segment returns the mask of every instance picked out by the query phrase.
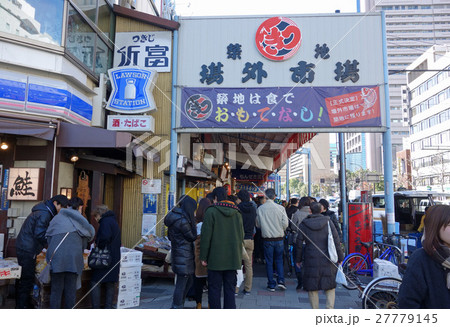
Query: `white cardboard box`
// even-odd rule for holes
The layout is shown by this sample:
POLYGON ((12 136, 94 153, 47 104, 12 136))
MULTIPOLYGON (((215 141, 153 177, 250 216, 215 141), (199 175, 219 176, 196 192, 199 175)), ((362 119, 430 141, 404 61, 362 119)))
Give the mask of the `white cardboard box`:
POLYGON ((17 265, 18 266, 4 267, 0 267, 0 280, 3 279, 12 279, 16 278, 17 279, 21 277, 21 273, 22 267, 17 265))
POLYGON ((121 282, 140 280, 141 280, 141 269, 142 263, 141 266, 125 267, 120 267, 119 280, 121 282))
POLYGON ((143 253, 140 251, 135 250, 124 247, 120 247, 121 253, 121 267, 123 267, 142 266, 142 257, 143 253))
POLYGON ((389 261, 376 258, 374 261, 373 268, 373 278, 376 278, 384 276, 401 278, 400 277, 398 273, 398 268, 396 265, 389 261))
POLYGON ((137 280, 124 281, 120 281, 119 284, 119 295, 122 294, 133 294, 140 293, 141 291, 142 282, 141 279, 135 279, 137 280))
POLYGON ((140 293, 133 293, 129 294, 120 294, 118 295, 117 306, 118 309, 122 309, 127 308, 139 306, 140 302, 140 293))

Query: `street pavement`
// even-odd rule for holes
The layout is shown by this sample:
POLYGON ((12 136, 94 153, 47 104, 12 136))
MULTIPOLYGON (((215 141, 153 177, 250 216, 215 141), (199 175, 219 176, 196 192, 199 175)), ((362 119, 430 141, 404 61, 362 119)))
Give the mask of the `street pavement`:
MULTIPOLYGON (((308 298, 308 293, 303 290, 296 291, 297 281, 295 277, 286 277, 286 283, 287 291, 277 289, 275 292, 266 291, 267 279, 265 275, 265 268, 263 264, 255 264, 254 269, 253 287, 250 295, 243 295, 243 284, 239 293, 236 297, 236 303, 237 309, 311 309, 308 298)), ((140 306, 133 309, 167 309, 171 307, 172 297, 174 289, 174 280, 161 278, 148 278, 143 280, 140 302, 140 306)), ((361 300, 358 295, 359 294, 357 290, 350 291, 338 284, 336 291, 335 309, 361 309, 361 300)), ((320 309, 325 309, 325 294, 319 291, 319 299, 320 309)), ((195 301, 189 301, 187 298, 185 305, 185 309, 194 309, 196 305, 195 301)), ((207 292, 204 292, 202 302, 203 308, 207 308, 208 304, 208 297, 207 292)))

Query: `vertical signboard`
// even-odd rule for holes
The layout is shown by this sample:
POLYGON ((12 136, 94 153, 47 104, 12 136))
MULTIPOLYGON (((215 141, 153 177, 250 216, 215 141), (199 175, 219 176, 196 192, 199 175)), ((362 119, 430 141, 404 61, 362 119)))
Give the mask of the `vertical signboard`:
MULTIPOLYGON (((367 252, 366 248, 360 243, 365 242, 372 242, 372 221, 373 215, 372 204, 368 203, 352 203, 348 205, 349 226, 348 230, 349 236, 348 234, 349 246, 348 244, 349 253, 357 252, 359 253, 366 254, 367 252)), ((372 257, 372 246, 370 249, 370 254, 372 257)))

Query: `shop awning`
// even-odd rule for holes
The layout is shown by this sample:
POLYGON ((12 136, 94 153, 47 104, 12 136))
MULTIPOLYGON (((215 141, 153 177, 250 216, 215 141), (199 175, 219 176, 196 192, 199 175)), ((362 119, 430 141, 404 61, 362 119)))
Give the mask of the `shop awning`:
POLYGON ((186 176, 194 177, 199 178, 214 179, 218 179, 218 176, 208 169, 204 164, 197 162, 194 163, 192 160, 188 159, 187 161, 185 173, 186 176))
POLYGON ((57 147, 66 148, 125 148, 132 140, 132 133, 112 131, 104 129, 72 124, 64 122, 61 122, 58 136, 57 137, 57 147))
POLYGON ((0 117, 0 132, 6 134, 22 135, 27 136, 31 136, 47 140, 52 140, 54 136, 57 127, 57 123, 48 122, 44 122, 4 117, 0 117))

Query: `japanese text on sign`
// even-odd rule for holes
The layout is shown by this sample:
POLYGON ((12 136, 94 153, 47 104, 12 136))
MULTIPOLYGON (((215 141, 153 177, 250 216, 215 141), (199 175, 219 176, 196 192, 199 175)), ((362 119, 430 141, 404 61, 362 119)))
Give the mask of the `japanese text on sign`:
POLYGON ((115 42, 114 67, 132 66, 136 66, 144 68, 154 69, 158 72, 170 72, 171 64, 171 32, 161 31, 153 32, 141 33, 137 32, 117 33, 115 42))

